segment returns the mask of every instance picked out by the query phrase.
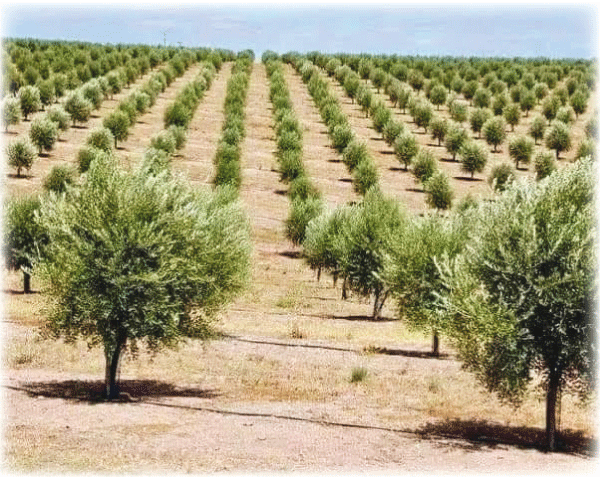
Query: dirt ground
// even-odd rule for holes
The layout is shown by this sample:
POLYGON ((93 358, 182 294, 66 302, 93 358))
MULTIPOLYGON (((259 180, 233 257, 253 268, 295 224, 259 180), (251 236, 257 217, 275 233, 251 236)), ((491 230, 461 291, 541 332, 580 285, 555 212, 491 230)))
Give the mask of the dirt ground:
MULTIPOLYGON (((328 276, 318 281, 298 256, 298 250, 285 240, 283 224, 290 207, 277 171, 267 76, 262 64, 253 65, 246 106, 246 136, 242 152, 242 184, 240 195, 252 224, 254 251, 251 287, 224 312, 216 326, 221 337, 204 343, 190 342, 154 356, 142 351, 136 360, 128 356, 121 369, 122 390, 131 397, 110 404, 95 399, 102 387, 103 353, 82 343, 68 345, 46 339, 37 329, 43 317, 43 300, 35 279, 32 284, 37 293, 27 296, 19 293, 21 276, 17 273, 5 274, 3 328, 5 351, 2 396, 5 417, 3 470, 11 472, 214 473, 340 472, 466 474, 590 474, 598 465, 587 440, 594 434, 592 411, 563 396, 562 424, 565 452, 543 452, 543 395, 535 394, 517 410, 502 404, 476 384, 442 341, 442 357, 429 356, 429 337, 405 328, 391 305, 384 308, 383 319, 375 322, 369 318, 371 304, 355 297, 343 302, 328 276), (356 369, 366 369, 366 378, 355 382, 350 378, 356 369)), ((290 69, 285 72, 297 116, 305 128, 305 160, 308 171, 331 206, 355 199, 347 172, 327 143, 326 130, 299 76, 290 69)), ((172 160, 174 168, 186 174, 195 185, 208 186, 214 173, 212 162, 223 118, 222 105, 232 65, 224 65, 200 105, 189 131, 186 148, 172 160)), ((148 145, 150 135, 162 127, 161 111, 194 74, 193 68, 162 96, 120 150, 131 159, 148 145)), ((390 163, 381 180, 401 196, 411 187, 408 178, 391 169, 393 160, 384 153, 377 155, 378 164, 390 163)), ((357 111, 351 119, 358 135, 376 136, 357 111)), ((409 210, 420 211, 422 196, 409 190, 409 210)), ((373 138, 371 144, 386 145, 373 138)), ((352 111, 349 99, 344 107, 352 111)))

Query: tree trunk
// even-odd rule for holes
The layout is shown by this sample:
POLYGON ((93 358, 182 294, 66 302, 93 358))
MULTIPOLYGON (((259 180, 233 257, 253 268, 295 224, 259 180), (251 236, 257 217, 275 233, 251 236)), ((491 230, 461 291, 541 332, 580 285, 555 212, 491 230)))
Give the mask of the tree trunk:
POLYGON ((381 313, 385 302, 389 293, 389 291, 384 292, 386 293, 381 294, 381 292, 377 292, 375 295, 375 299, 373 311, 373 319, 377 320, 381 318, 381 313))
POLYGON ((26 294, 31 293, 31 276, 29 272, 23 271, 24 281, 24 293, 26 294))
POLYGON ((126 342, 126 338, 120 335, 119 334, 114 349, 105 349, 106 366, 105 377, 105 397, 110 400, 119 396, 119 392, 117 380, 117 375, 119 367, 121 354, 126 342))
POLYGON ((549 451, 556 451, 556 411, 560 387, 560 383, 561 373, 555 369, 550 369, 546 404, 546 433, 547 447, 549 451))
POLYGON ((432 351, 432 355, 435 356, 439 356, 439 336, 437 332, 437 330, 433 330, 433 336, 432 351))

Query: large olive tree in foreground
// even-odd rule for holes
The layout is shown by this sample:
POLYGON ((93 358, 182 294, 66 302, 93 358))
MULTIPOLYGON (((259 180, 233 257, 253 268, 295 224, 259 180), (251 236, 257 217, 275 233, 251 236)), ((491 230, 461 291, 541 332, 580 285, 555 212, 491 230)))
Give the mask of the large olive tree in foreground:
POLYGON ((593 195, 595 177, 592 160, 585 159, 537 183, 512 186, 494 202, 483 205, 473 215, 474 230, 464 255, 453 266, 447 282, 452 289, 448 304, 452 332, 460 357, 488 389, 517 404, 528 386, 539 377, 546 392, 546 432, 548 449, 554 450, 557 446, 556 431, 556 416, 562 390, 589 390, 595 365, 595 333, 592 306, 597 284, 595 277, 595 230, 593 195))
POLYGON ((181 180, 172 176, 167 167, 147 162, 131 175, 119 169, 114 159, 107 156, 92 162, 82 185, 62 195, 50 195, 42 203, 39 222, 49 235, 49 244, 39 269, 47 279, 53 308, 49 318, 50 326, 57 336, 64 335, 68 341, 83 336, 91 345, 103 345, 106 359, 106 398, 118 397, 117 376, 120 358, 126 349, 135 350, 141 340, 152 349, 174 345, 184 337, 204 337, 210 329, 210 317, 242 289, 247 279, 250 259, 249 226, 240 205, 229 190, 195 192, 181 180))

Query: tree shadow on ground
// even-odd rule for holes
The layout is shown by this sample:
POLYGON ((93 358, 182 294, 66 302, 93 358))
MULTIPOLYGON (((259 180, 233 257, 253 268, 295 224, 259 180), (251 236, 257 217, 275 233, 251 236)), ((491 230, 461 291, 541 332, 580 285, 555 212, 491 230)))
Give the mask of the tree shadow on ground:
MULTIPOLYGON (((10 389, 26 392, 30 397, 56 398, 91 403, 104 402, 105 382, 100 380, 89 381, 85 380, 67 380, 65 381, 46 381, 26 383, 16 386, 4 386, 10 389)), ((119 390, 122 395, 127 394, 126 402, 131 400, 142 402, 146 399, 166 397, 180 397, 211 398, 219 395, 215 391, 193 387, 180 387, 170 383, 153 380, 141 380, 131 379, 119 381, 119 390)), ((114 402, 123 402, 123 399, 115 399, 114 402)))
POLYGON ((302 251, 291 251, 287 250, 287 251, 280 252, 279 255, 285 257, 293 259, 298 259, 302 258, 302 251))
POLYGON ((8 178, 17 179, 28 179, 33 178, 33 175, 32 174, 28 174, 22 173, 19 175, 18 175, 15 173, 8 173, 7 176, 8 178))
POLYGON ((404 190, 411 192, 421 193, 425 193, 426 192, 422 189, 418 188, 407 188, 404 190))
POLYGON ((29 292, 25 293, 23 289, 8 289, 4 288, 3 293, 11 295, 34 295, 40 293, 38 292, 40 291, 31 289, 29 292))
POLYGON ((380 322, 382 323, 387 322, 398 321, 394 318, 388 318, 382 317, 378 318, 374 318, 370 315, 348 315, 342 316, 330 314, 322 316, 327 319, 339 320, 354 321, 359 321, 380 322))
POLYGON ((484 179, 476 177, 464 176, 454 176, 453 178, 456 180, 468 182, 480 182, 484 180, 484 179))
MULTIPOLYGON (((506 426, 479 420, 448 419, 440 422, 429 423, 413 431, 425 440, 439 441, 443 439, 452 439, 456 441, 441 443, 444 445, 461 448, 468 451, 479 451, 494 448, 503 445, 525 449, 546 450, 545 441, 545 430, 539 428, 506 426)), ((558 451, 573 454, 585 455, 591 457, 597 455, 595 439, 585 437, 580 431, 564 430, 559 432, 558 441, 558 451)))
POLYGON ((354 181, 350 178, 340 178, 339 181, 342 182, 347 183, 351 183, 354 181))
POLYGON ((376 354, 382 354, 392 356, 398 356, 418 358, 437 359, 442 360, 453 359, 450 355, 446 353, 439 353, 436 355, 430 351, 415 350, 399 349, 392 349, 384 347, 370 347, 368 352, 376 354))
POLYGON ((286 191, 288 190, 275 190, 274 193, 281 196, 286 196, 288 192, 286 191))

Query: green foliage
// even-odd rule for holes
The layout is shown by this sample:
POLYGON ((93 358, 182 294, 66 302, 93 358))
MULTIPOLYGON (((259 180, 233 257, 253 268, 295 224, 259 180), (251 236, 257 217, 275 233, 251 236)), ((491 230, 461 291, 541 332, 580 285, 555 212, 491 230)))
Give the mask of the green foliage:
POLYGON ((419 150, 419 146, 413 134, 407 131, 396 138, 393 145, 394 147, 394 151, 399 161, 405 165, 405 170, 408 170, 408 166, 412 163, 413 157, 417 154, 419 150))
POLYGON ((47 110, 46 117, 57 124, 58 131, 66 131, 69 129, 71 120, 70 115, 66 112, 62 106, 58 105, 53 105, 47 110))
POLYGON ((438 146, 441 146, 441 144, 444 140, 446 136, 448 129, 448 122, 443 118, 439 117, 435 117, 430 121, 429 128, 433 139, 438 139, 438 146))
POLYGON ((478 137, 481 137, 481 133, 484 123, 492 117, 492 114, 490 110, 486 108, 478 108, 473 110, 469 118, 471 129, 474 133, 478 133, 478 137))
POLYGON ((503 116, 507 123, 511 125, 511 130, 514 131, 514 127, 519 123, 520 119, 520 108, 518 104, 512 103, 505 107, 503 111, 503 116))
POLYGON ((569 128, 566 124, 561 121, 553 121, 545 134, 545 145, 550 149, 554 149, 556 152, 556 158, 558 161, 560 152, 571 150, 571 138, 569 128))
POLYGON ((349 124, 339 124, 334 126, 331 135, 332 145, 337 151, 341 153, 352 140, 354 138, 354 134, 349 124))
POLYGON ((497 150, 497 146, 502 144, 506 138, 506 125, 505 121, 503 117, 495 117, 490 119, 484 123, 482 130, 484 138, 488 144, 494 146, 494 152, 498 151, 497 150))
POLYGON ((165 151, 167 155, 171 155, 175 152, 176 148, 175 140, 173 136, 167 131, 161 131, 153 136, 150 141, 150 147, 153 148, 165 151))
POLYGON ((70 115, 74 125, 77 123, 83 123, 87 122, 91 114, 92 108, 92 104, 86 99, 82 95, 79 91, 74 91, 68 95, 64 103, 64 110, 70 115))
POLYGON ((366 194, 368 190, 378 185, 378 177, 377 168, 369 158, 361 161, 354 170, 353 177, 353 187, 355 192, 360 195, 366 194))
POLYGON ((568 125, 571 125, 574 121, 574 109, 568 106, 564 106, 560 108, 559 108, 556 114, 555 119, 564 123, 568 125))
POLYGON ((54 145, 58 138, 58 128, 56 123, 47 118, 39 117, 32 121, 29 132, 29 134, 31 141, 38 149, 40 156, 43 151, 49 151, 53 149, 54 145))
POLYGON ((17 169, 17 177, 21 177, 21 169, 30 170, 31 166, 32 166, 36 156, 35 147, 28 138, 17 138, 9 143, 6 147, 6 155, 9 166, 17 169))
POLYGON ((112 153, 113 147, 114 137, 110 129, 106 127, 99 127, 90 132, 88 136, 86 141, 86 145, 102 150, 108 153, 112 153))
POLYGON ((292 181, 298 177, 304 174, 304 169, 301 150, 291 149, 278 154, 280 178, 282 182, 287 183, 292 181))
POLYGON ((22 116, 20 102, 18 98, 6 97, 2 102, 2 119, 4 127, 7 133, 9 126, 16 125, 20 123, 22 116))
POLYGON ((452 159, 456 161, 456 156, 462 147, 469 139, 467 131, 458 124, 454 123, 449 125, 447 133, 445 139, 445 147, 448 153, 452 154, 452 159))
POLYGON ((165 112, 164 117, 164 123, 165 129, 172 125, 181 126, 187 128, 191 120, 192 116, 191 112, 189 108, 183 104, 179 102, 174 102, 169 106, 165 112))
POLYGON ((129 134, 129 128, 131 123, 128 114, 120 110, 115 110, 106 117, 103 121, 103 126, 110 131, 114 139, 114 147, 117 148, 117 141, 121 142, 126 140, 129 134))
POLYGON ((529 138, 523 135, 514 137, 510 140, 508 148, 510 157, 512 158, 515 163, 517 169, 519 169, 519 164, 522 163, 529 164, 531 160, 533 154, 534 148, 534 142, 529 138))
POLYGON ((298 199, 305 201, 310 198, 319 198, 320 194, 318 190, 310 180, 305 174, 301 174, 289 183, 288 196, 291 201, 298 199))
POLYGON ((579 145, 575 158, 577 160, 587 157, 591 157, 592 159, 596 159, 596 144, 594 140, 590 138, 584 138, 579 145))
POLYGON ((430 122, 433 116, 433 109, 429 103, 424 101, 419 101, 416 105, 414 110, 413 119, 417 127, 422 127, 426 133, 430 122))
POLYGON ((452 120, 457 122, 462 123, 467 120, 468 112, 467 105, 462 102, 455 100, 449 106, 450 116, 452 120))
POLYGON ((540 116, 538 116, 533 119, 529 129, 529 133, 534 139, 536 145, 539 140, 543 139, 545 134, 546 128, 546 122, 544 118, 540 116))
POLYGON ((391 110, 386 107, 383 103, 379 102, 374 105, 371 110, 371 114, 373 125, 375 129, 378 133, 383 133, 384 128, 387 123, 392 119, 392 114, 391 110))
POLYGON ((493 167, 489 176, 488 181, 491 187, 496 191, 504 191, 510 183, 514 180, 515 176, 514 170, 510 164, 506 163, 502 163, 493 167))
POLYGON ((360 141, 355 138, 347 145, 347 147, 343 150, 342 159, 349 171, 351 172, 361 163, 369 158, 368 146, 365 141, 360 141))
POLYGON ((356 367, 352 369, 350 380, 350 383, 354 383, 361 382, 365 381, 368 375, 368 371, 366 368, 362 367, 356 367))
POLYGON ((570 105, 572 106, 573 110, 577 117, 585 112, 587 105, 588 97, 582 90, 578 90, 571 96, 570 101, 570 105))
POLYGON ((439 111, 439 107, 445 103, 447 98, 447 91, 445 87, 441 85, 435 85, 431 90, 429 99, 433 105, 435 105, 439 111))
POLYGON ((593 192, 596 180, 591 160, 582 160, 542 181, 509 188, 498 200, 481 206, 471 218, 473 226, 468 252, 447 269, 447 283, 452 291, 447 304, 450 332, 461 360, 489 390, 512 402, 519 402, 532 381, 537 380, 547 392, 547 429, 548 445, 551 450, 555 447, 555 416, 558 390, 569 391, 568 384, 576 384, 572 389, 585 393, 595 371, 596 354, 594 345, 596 334, 592 305, 595 294, 595 228, 593 192))
POLYGON ((475 172, 482 172, 487 162, 487 152, 480 144, 474 141, 468 141, 459 149, 459 154, 461 158, 461 166, 462 170, 471 174, 472 178, 475 172))
POLYGON ((488 89, 484 88, 478 88, 473 97, 473 106, 477 108, 488 108, 490 105, 491 97, 491 93, 488 89))
POLYGON ((96 160, 100 158, 100 160, 106 161, 108 156, 110 156, 110 153, 92 146, 86 145, 81 148, 78 153, 78 165, 80 173, 85 173, 89 168, 91 163, 96 160))
POLYGON ((442 210, 446 210, 451 208, 454 193, 453 193, 448 176, 443 171, 436 171, 424 184, 424 191, 427 193, 426 202, 431 208, 442 210))
POLYGON ((536 173, 536 179, 540 180, 552 174, 557 168, 556 162, 552 153, 544 152, 540 152, 535 158, 534 164, 536 173))
POLYGON ((412 173, 420 183, 425 183, 438 169, 437 159, 429 149, 421 149, 415 157, 413 163, 412 173))
POLYGON ((52 167, 49 174, 45 179, 43 185, 44 190, 59 193, 65 192, 68 185, 72 185, 75 183, 76 173, 72 166, 66 165, 57 165, 52 167))
POLYGON ((107 397, 118 395, 116 384, 119 356, 127 349, 136 350, 139 341, 145 341, 151 349, 174 345, 184 337, 205 337, 210 331, 210 317, 237 294, 247 283, 250 260, 250 229, 240 203, 223 198, 223 194, 194 190, 185 183, 167 173, 155 175, 143 167, 130 174, 120 171, 113 161, 94 161, 81 187, 63 195, 47 197, 41 205, 40 222, 50 237, 48 249, 40 268, 49 286, 48 293, 52 297, 53 309, 49 317, 49 325, 54 332, 71 340, 81 336, 94 345, 103 345, 107 364, 107 397))
POLYGON ((17 96, 20 102, 21 111, 24 118, 27 120, 29 115, 40 110, 42 104, 41 102, 39 89, 35 86, 28 85, 20 88, 17 96))
POLYGON ((35 264, 39 259, 41 251, 47 242, 47 238, 44 228, 36 222, 35 217, 40 208, 40 199, 35 196, 24 196, 11 199, 4 204, 3 229, 3 253, 7 268, 14 270, 21 269, 24 273, 24 292, 29 293, 29 277, 35 264))
POLYGON ((393 119, 390 119, 385 125, 383 129, 383 136, 384 140, 388 146, 392 146, 397 137, 404 132, 404 123, 400 122, 393 119))
POLYGON ((81 88, 81 93, 83 97, 89 101, 92 105, 93 109, 98 110, 100 107, 104 99, 104 95, 100 83, 96 80, 92 80, 84 84, 81 88))
POLYGON ((310 197, 305 200, 298 198, 294 199, 291 203, 289 215, 285 222, 286 232, 286 237, 295 245, 301 245, 304 241, 306 233, 306 229, 310 221, 321 214, 324 209, 324 205, 322 201, 319 197, 310 197))

